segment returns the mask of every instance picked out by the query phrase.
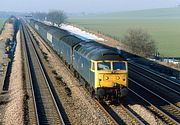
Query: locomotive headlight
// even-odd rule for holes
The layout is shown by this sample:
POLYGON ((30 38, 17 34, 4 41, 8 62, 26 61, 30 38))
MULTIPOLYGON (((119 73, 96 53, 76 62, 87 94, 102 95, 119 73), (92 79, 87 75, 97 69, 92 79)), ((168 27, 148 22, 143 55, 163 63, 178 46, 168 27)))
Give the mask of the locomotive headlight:
POLYGON ((110 78, 107 76, 104 78, 107 80, 110 78))
POLYGON ((118 76, 115 78, 118 80, 121 78, 118 76))
POLYGON ((126 81, 126 75, 124 74, 122 75, 120 76, 122 76, 122 80, 125 81, 126 81))

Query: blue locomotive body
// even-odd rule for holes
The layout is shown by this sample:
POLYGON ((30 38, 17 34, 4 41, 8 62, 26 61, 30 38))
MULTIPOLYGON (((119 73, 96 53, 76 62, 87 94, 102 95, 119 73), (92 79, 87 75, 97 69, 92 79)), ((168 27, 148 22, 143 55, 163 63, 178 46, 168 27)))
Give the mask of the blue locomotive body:
POLYGON ((30 20, 30 24, 41 36, 56 52, 72 70, 77 78, 78 78, 83 81, 82 83, 88 87, 92 94, 98 96, 98 98, 119 98, 126 95, 127 94, 128 80, 128 76, 127 61, 122 57, 121 56, 116 49, 107 46, 99 43, 93 40, 91 40, 84 38, 84 37, 73 34, 67 31, 53 26, 49 26, 43 23, 34 20, 30 20))

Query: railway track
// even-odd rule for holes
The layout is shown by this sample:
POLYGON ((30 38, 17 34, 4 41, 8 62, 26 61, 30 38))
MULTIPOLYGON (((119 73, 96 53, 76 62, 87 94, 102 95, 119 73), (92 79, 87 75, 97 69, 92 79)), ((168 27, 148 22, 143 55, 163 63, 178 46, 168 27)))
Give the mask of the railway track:
POLYGON ((117 106, 116 105, 116 110, 118 107, 118 113, 119 111, 121 115, 118 115, 114 108, 111 106, 110 106, 105 102, 103 102, 101 103, 96 100, 95 100, 98 106, 104 111, 107 116, 111 118, 113 122, 120 125, 125 124, 130 124, 128 123, 132 124, 141 125, 145 125, 146 123, 146 122, 131 110, 126 106, 122 104, 121 104, 117 106), (120 118, 122 117, 123 114, 125 118, 126 116, 126 118, 122 119, 124 118, 120 118), (128 116, 129 118, 128 120, 127 118, 128 116))
POLYGON ((23 21, 22 23, 22 31, 21 31, 24 37, 24 46, 26 51, 27 49, 27 57, 26 57, 29 64, 29 74, 32 85, 32 91, 34 98, 34 109, 36 113, 35 114, 35 120, 37 124, 61 124, 65 125, 66 124, 70 124, 66 117, 66 116, 59 105, 59 100, 58 100, 56 95, 45 72, 38 54, 36 49, 33 43, 35 41, 29 32, 23 21))
POLYGON ((156 71, 153 70, 149 68, 146 68, 139 64, 133 62, 129 62, 129 64, 135 68, 135 67, 138 68, 139 68, 144 71, 150 73, 149 75, 154 75, 154 79, 159 79, 160 77, 162 81, 163 79, 166 83, 167 81, 176 85, 180 87, 180 81, 178 80, 172 80, 168 78, 166 78, 166 77, 159 74, 159 72, 157 75, 156 71))
POLYGON ((180 95, 180 82, 176 82, 162 76, 156 73, 149 69, 147 69, 137 64, 135 64, 131 62, 129 62, 130 66, 129 64, 129 69, 134 72, 135 72, 148 79, 161 86, 171 91, 172 92, 177 93, 175 94, 180 95))
POLYGON ((132 83, 130 87, 129 86, 129 91, 134 94, 142 100, 149 106, 152 111, 156 113, 156 115, 162 119, 168 124, 176 124, 178 125, 180 121, 180 112, 179 107, 178 107, 161 97, 155 93, 151 91, 135 81, 129 78, 129 82, 131 82, 132 83))
POLYGON ((27 103, 28 107, 29 107, 27 112, 25 113, 28 114, 28 118, 25 119, 25 123, 28 123, 29 122, 33 124, 37 124, 38 125, 39 123, 39 121, 37 111, 37 107, 35 102, 35 98, 32 80, 32 78, 29 65, 28 59, 27 50, 25 42, 25 38, 22 25, 20 27, 21 40, 22 45, 21 45, 23 50, 22 52, 24 61, 23 63, 24 77, 26 85, 26 88, 27 94, 31 97, 33 98, 30 98, 28 104, 27 103))
POLYGON ((175 85, 174 85, 170 83, 168 83, 172 85, 170 86, 171 85, 167 86, 166 83, 168 82, 160 82, 156 80, 151 77, 148 76, 143 73, 145 72, 142 73, 137 71, 137 69, 131 68, 131 71, 142 76, 143 77, 153 82, 154 83, 156 83, 156 85, 160 85, 160 86, 165 88, 166 89, 170 92, 174 93, 178 95, 180 95, 180 89, 177 85, 175 88, 175 85), (174 87, 171 87, 172 86, 174 87))
MULTIPOLYGON (((155 77, 151 76, 147 76, 149 75, 145 73, 145 70, 144 72, 139 70, 140 68, 139 69, 135 68, 137 69, 132 68, 132 65, 129 71, 129 78, 130 78, 141 84, 143 86, 154 92, 154 93, 162 98, 163 98, 174 105, 179 108, 180 106, 180 102, 179 104, 180 98, 179 94, 180 88, 172 83, 171 83, 167 81, 165 82, 166 81, 161 81, 161 77, 158 79, 152 79, 155 77), (171 86, 176 86, 176 89, 172 88, 171 86), (138 79, 135 79, 136 78, 138 79)), ((131 83, 128 84, 131 86, 131 83)), ((148 73, 151 75, 153 74, 148 73)), ((174 82, 173 80, 172 82, 174 82)))
POLYGON ((179 98, 180 100, 179 92, 171 88, 164 83, 161 83, 157 81, 158 80, 152 78, 145 75, 144 74, 146 73, 140 73, 143 71, 139 72, 131 69, 130 71, 129 69, 129 78, 130 78, 141 84, 143 86, 147 88, 155 93, 161 97, 165 99, 178 107, 180 107, 180 103, 178 102, 180 102, 179 98), (141 79, 138 78, 141 77, 141 79), (133 79, 136 78, 138 79, 133 79))

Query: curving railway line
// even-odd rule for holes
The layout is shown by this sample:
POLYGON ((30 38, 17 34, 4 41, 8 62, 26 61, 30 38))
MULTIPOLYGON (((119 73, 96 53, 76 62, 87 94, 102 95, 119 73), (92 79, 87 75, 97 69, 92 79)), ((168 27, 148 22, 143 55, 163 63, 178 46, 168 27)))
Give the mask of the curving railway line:
MULTIPOLYGON (((20 21, 22 22, 21 33, 23 40, 23 49, 28 63, 29 77, 30 82, 32 87, 32 93, 34 105, 34 112, 35 110, 34 118, 33 123, 38 124, 63 124, 61 125, 69 124, 69 122, 65 117, 65 115, 61 108, 58 104, 59 103, 56 96, 54 91, 51 86, 48 77, 47 77, 43 67, 36 49, 33 43, 35 41, 29 32, 29 31, 24 23, 24 21, 20 21)), ((31 117, 32 118, 33 120, 33 117, 31 117)))

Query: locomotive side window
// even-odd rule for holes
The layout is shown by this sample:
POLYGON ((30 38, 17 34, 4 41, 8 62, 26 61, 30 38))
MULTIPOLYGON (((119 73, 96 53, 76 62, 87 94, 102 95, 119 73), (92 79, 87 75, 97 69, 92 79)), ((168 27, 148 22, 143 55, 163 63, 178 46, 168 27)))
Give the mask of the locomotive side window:
POLYGON ((81 46, 82 45, 77 45, 79 46, 75 47, 75 50, 78 51, 81 46))
POLYGON ((126 66, 125 62, 113 62, 113 70, 126 70, 126 66))
POLYGON ((98 70, 111 70, 111 66, 110 62, 98 62, 97 64, 98 70))

